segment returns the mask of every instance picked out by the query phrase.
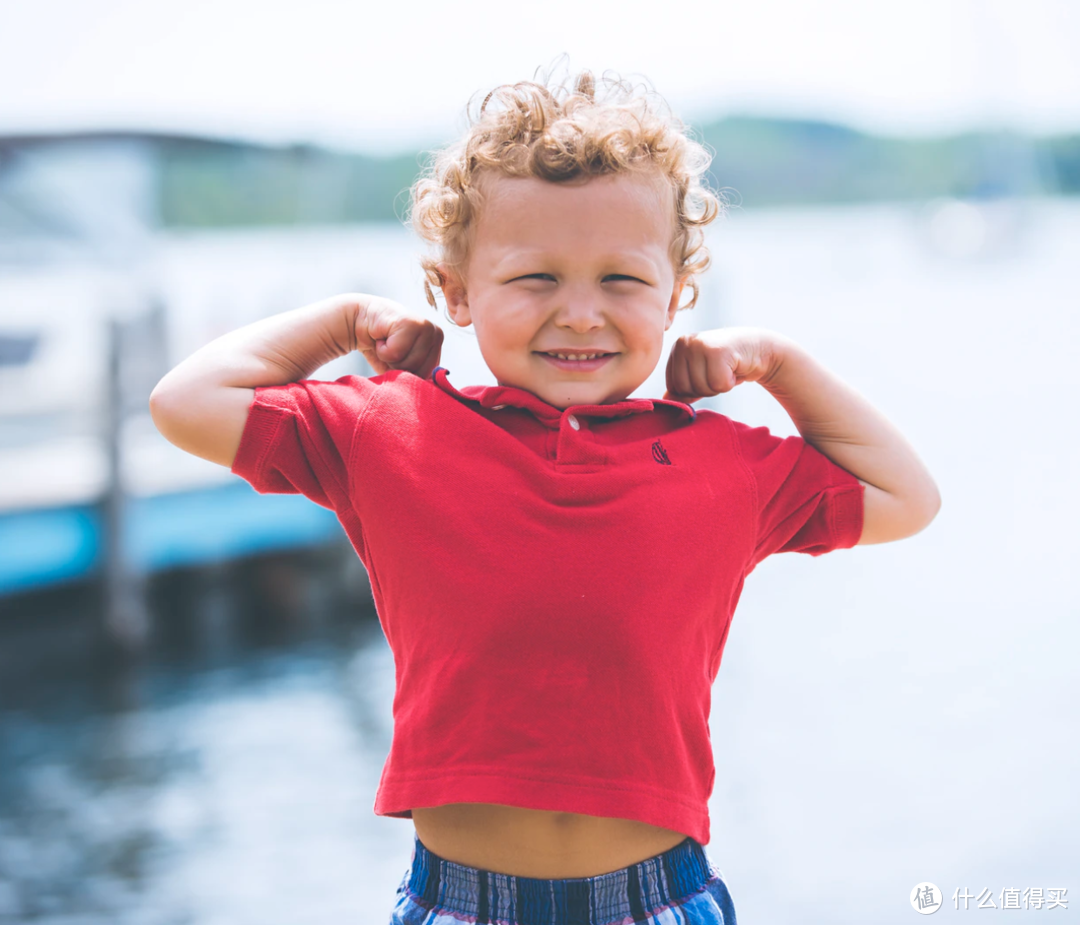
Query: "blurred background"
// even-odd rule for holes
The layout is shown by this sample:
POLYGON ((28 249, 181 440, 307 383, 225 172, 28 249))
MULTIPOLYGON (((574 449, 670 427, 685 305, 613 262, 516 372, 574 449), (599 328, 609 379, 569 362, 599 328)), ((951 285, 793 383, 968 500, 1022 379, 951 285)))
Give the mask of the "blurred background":
MULTIPOLYGON (((939 482, 944 508, 929 529, 901 543, 766 560, 748 580, 713 693, 712 733, 717 767, 709 855, 725 874, 743 922, 837 925, 910 921, 912 887, 930 880, 944 893, 944 917, 1002 907, 1069 920, 1080 888, 1079 681, 1077 346, 1080 252, 1080 7, 1066 0, 912 0, 884 5, 835 0, 619 5, 389 4, 38 0, 34 5, 0 0, 0 858, 0 923, 321 923, 386 921, 412 852, 412 823, 373 815, 374 795, 392 733, 393 660, 373 607, 365 573, 332 514, 298 496, 260 496, 224 469, 179 452, 153 430, 146 399, 160 375, 212 338, 248 322, 344 291, 375 292, 423 309, 418 239, 400 222, 425 153, 459 134, 469 98, 553 63, 649 80, 715 153, 710 179, 735 205, 708 233, 713 260, 698 307, 680 315, 668 338, 725 324, 770 327, 792 336, 877 405, 911 440, 939 482)), ((700 404, 738 419, 795 434, 781 407, 752 384, 700 404)), ((448 326, 443 361, 456 385, 492 384, 471 332, 448 326)), ((317 379, 370 371, 356 354, 322 368, 317 379)), ((637 395, 662 395, 664 360, 637 395)))

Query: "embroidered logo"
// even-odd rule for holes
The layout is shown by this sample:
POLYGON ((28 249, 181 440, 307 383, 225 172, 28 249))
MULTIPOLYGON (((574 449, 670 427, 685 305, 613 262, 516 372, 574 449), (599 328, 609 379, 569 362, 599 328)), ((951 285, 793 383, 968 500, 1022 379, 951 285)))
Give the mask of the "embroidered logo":
POLYGON ((652 455, 654 459, 658 464, 667 465, 673 465, 659 439, 657 441, 652 444, 652 455))

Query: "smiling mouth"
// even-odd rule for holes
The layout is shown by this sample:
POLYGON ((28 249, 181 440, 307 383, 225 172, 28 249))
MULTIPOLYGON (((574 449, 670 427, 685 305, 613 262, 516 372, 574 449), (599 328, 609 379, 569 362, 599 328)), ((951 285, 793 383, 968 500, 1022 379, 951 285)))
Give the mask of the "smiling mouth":
POLYGON ((588 353, 584 353, 540 352, 540 355, 564 360, 577 361, 589 360, 614 356, 614 353, 602 352, 594 352, 588 353))
POLYGON ((537 355, 554 366, 564 371, 581 372, 587 372, 599 369, 618 354, 614 353, 604 353, 596 352, 588 354, 558 353, 537 352, 537 355))

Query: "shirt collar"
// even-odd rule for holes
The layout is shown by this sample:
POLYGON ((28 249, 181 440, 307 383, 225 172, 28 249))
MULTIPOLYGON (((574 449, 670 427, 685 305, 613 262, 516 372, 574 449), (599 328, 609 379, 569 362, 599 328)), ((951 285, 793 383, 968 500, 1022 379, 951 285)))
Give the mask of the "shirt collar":
POLYGON ((677 410, 692 422, 696 417, 696 410, 689 404, 667 399, 625 399, 615 403, 574 405, 560 409, 549 404, 529 391, 514 386, 468 386, 459 391, 448 380, 448 370, 440 365, 432 372, 432 381, 446 393, 465 401, 474 402, 485 408, 494 408, 498 406, 511 406, 529 411, 542 422, 557 426, 563 414, 570 412, 580 416, 613 418, 653 410, 658 406, 667 406, 677 410))

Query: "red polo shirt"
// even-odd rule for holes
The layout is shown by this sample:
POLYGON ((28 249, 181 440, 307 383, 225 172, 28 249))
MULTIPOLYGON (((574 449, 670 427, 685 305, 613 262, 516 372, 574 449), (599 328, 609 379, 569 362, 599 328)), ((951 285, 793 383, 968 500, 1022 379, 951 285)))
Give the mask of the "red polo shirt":
POLYGON ((857 543, 862 529, 862 485, 798 436, 785 438, 676 401, 638 399, 557 409, 522 388, 474 386, 456 390, 441 367, 428 380, 403 371, 257 388, 232 470, 262 492, 299 492, 335 512, 367 569, 380 622, 395 659, 394 733, 373 807, 378 815, 411 817, 411 809, 455 802, 481 802, 638 820, 710 842, 708 801, 715 775, 708 724, 711 691, 745 577, 766 555, 789 550, 817 555, 857 543))

